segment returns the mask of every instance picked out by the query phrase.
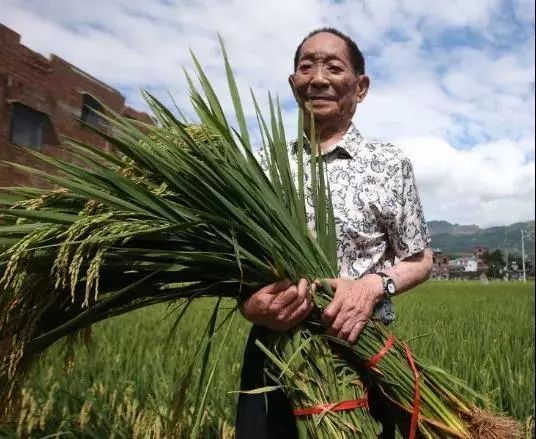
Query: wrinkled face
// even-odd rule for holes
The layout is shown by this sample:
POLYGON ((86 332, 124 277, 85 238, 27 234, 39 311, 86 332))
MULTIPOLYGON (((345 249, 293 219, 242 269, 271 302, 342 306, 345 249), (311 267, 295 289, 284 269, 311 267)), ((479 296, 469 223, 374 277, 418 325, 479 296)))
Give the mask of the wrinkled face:
POLYGON ((349 122, 355 112, 357 103, 363 99, 368 89, 368 78, 364 75, 358 75, 354 72, 346 42, 338 36, 325 32, 321 32, 311 37, 304 42, 300 51, 296 72, 290 76, 289 80, 293 89, 296 99, 303 104, 306 112, 312 112, 317 122, 325 122, 337 117, 344 122, 349 122))

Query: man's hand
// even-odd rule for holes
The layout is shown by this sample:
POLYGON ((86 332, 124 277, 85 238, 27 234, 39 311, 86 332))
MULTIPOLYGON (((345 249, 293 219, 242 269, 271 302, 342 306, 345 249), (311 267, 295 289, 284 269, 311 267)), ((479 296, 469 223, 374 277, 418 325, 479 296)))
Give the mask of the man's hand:
POLYGON ((322 318, 323 322, 328 328, 328 334, 344 339, 353 344, 360 333, 364 328, 373 312, 374 306, 381 301, 384 296, 383 289, 383 283, 381 279, 378 275, 367 275, 362 278, 357 280, 345 279, 327 279, 328 283, 334 290, 334 298, 330 304, 325 308, 322 318))
POLYGON ((313 305, 308 295, 307 290, 309 286, 305 279, 301 279, 297 285, 292 285, 291 281, 287 279, 268 285, 251 295, 242 305, 241 310, 245 318, 255 324, 263 326, 275 331, 282 332, 289 330, 305 319, 312 309, 313 305))

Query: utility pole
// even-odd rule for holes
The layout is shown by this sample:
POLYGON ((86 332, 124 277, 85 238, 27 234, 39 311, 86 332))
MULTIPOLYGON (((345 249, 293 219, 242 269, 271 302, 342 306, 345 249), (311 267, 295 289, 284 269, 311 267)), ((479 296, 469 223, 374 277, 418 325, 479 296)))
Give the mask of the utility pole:
POLYGON ((527 283, 526 282, 525 260, 524 243, 524 233, 522 229, 521 232, 521 237, 522 255, 522 262, 523 278, 523 282, 527 283))
POLYGON ((506 261, 505 268, 505 276, 504 280, 507 281, 509 280, 509 273, 508 254, 508 249, 507 244, 508 246, 507 237, 508 231, 505 231, 505 235, 502 247, 503 247, 505 254, 505 263, 506 261))

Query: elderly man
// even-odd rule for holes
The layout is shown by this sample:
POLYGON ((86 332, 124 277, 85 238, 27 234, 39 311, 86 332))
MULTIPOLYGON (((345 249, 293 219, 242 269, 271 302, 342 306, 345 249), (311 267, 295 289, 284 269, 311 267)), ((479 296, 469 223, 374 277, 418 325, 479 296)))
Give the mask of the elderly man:
MULTIPOLYGON (((349 37, 334 29, 324 27, 309 34, 297 48, 294 61, 294 72, 289 79, 295 98, 306 114, 313 115, 322 153, 326 160, 337 230, 339 269, 339 278, 330 280, 335 292, 334 299, 324 311, 323 319, 327 332, 354 343, 373 313, 389 324, 394 318, 391 297, 415 286, 428 278, 432 264, 431 252, 428 248, 430 241, 409 160, 392 144, 365 139, 351 122, 357 106, 366 96, 370 81, 365 74, 364 59, 358 47, 349 37)), ((246 349, 241 383, 243 390, 265 386, 263 372, 264 356, 254 344, 256 338, 262 339, 266 331, 285 331, 300 323, 311 312, 312 305, 306 293, 308 283, 303 279, 296 285, 283 281, 268 285, 251 296, 242 306, 243 315, 254 324, 246 349)), ((298 436, 289 405, 282 392, 276 391, 263 395, 242 394, 239 399, 237 419, 237 439, 254 438, 292 438, 298 436)), ((394 408, 381 407, 374 409, 384 425, 383 437, 394 437, 394 428, 389 422, 388 411, 394 408)))

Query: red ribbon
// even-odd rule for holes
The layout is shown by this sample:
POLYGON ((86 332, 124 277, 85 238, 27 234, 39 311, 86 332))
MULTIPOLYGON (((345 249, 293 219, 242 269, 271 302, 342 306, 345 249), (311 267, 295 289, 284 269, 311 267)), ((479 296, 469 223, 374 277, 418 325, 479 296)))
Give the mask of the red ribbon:
MULTIPOLYGON (((311 407, 293 410, 294 416, 306 416, 316 414, 321 414, 328 411, 335 412, 340 411, 351 410, 362 407, 368 408, 368 398, 366 394, 364 398, 351 400, 342 401, 337 403, 323 404, 311 407)), ((409 364, 415 379, 415 386, 413 406, 410 427, 409 439, 415 439, 418 426, 418 422, 420 410, 420 376, 409 348, 407 344, 403 343, 404 350, 409 364)), ((366 367, 373 368, 394 345, 395 338, 392 334, 387 340, 383 348, 375 355, 371 359, 365 363, 366 367)))
MULTIPOLYGON (((419 381, 420 377, 419 373, 417 369, 409 348, 404 342, 403 344, 404 350, 409 364, 414 375, 415 383, 414 399, 413 404, 410 427, 409 439, 414 439, 416 435, 420 410, 420 385, 419 381)), ((392 334, 387 340, 383 348, 368 361, 365 364, 366 367, 371 368, 375 367, 378 363, 393 346, 394 344, 395 338, 392 334)))
POLYGON ((420 376, 416 367, 409 348, 405 343, 403 344, 407 358, 414 375, 415 379, 415 390, 413 408, 411 420, 410 429, 409 439, 414 439, 416 434, 419 415, 420 409, 420 391, 419 380, 420 376))
POLYGON ((369 360, 364 364, 368 368, 372 368, 376 366, 376 365, 393 346, 394 344, 395 338, 392 334, 387 340, 383 348, 369 360))
POLYGON ((366 395, 364 398, 351 400, 347 400, 335 403, 321 404, 316 406, 305 408, 292 410, 295 416, 307 416, 315 414, 321 414, 328 411, 332 412, 352 410, 358 408, 364 407, 368 408, 368 399, 366 395))

